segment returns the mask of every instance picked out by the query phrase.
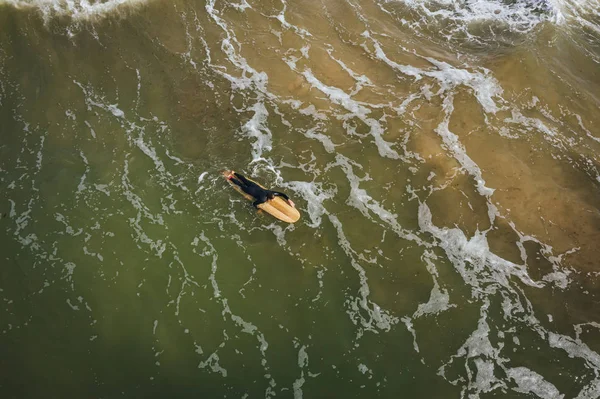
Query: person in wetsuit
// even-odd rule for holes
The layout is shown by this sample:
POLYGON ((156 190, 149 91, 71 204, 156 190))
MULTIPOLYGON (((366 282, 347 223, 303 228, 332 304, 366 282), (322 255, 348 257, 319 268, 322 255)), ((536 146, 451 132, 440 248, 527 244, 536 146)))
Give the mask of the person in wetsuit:
POLYGON ((272 199, 276 196, 280 196, 284 198, 292 207, 295 207, 293 203, 286 194, 276 191, 268 190, 261 187, 255 183, 247 179, 242 175, 238 173, 234 172, 226 178, 238 186, 246 193, 250 195, 257 200, 253 202, 253 206, 258 209, 258 205, 272 199))

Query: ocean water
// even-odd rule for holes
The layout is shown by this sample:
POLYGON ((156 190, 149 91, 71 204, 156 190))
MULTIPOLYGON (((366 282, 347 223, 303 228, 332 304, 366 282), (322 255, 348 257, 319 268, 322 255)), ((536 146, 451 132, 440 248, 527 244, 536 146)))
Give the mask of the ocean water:
POLYGON ((493 1, 425 0, 216 1, 160 0, 0 0, 0 397, 5 398, 594 398, 600 397, 600 4, 598 0, 493 1), (291 226, 256 212, 219 174, 223 169, 235 169, 291 196, 303 217, 291 226))

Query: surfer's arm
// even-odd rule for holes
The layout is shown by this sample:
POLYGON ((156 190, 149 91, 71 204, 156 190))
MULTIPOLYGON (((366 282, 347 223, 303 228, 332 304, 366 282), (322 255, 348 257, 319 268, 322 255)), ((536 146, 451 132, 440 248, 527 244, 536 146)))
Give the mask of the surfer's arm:
POLYGON ((275 196, 280 196, 284 198, 285 200, 289 201, 289 197, 285 194, 280 192, 275 191, 271 191, 272 195, 275 196))
POLYGON ((257 209, 259 209, 258 206, 259 205, 265 202, 266 201, 257 200, 255 201, 254 201, 252 205, 257 209))

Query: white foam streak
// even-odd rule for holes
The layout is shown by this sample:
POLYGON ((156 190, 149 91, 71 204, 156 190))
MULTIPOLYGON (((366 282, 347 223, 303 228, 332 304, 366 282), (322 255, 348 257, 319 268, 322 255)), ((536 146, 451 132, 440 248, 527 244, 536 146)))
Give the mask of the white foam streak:
POLYGON ((563 349, 566 352, 571 356, 580 358, 584 360, 586 364, 586 366, 597 372, 600 371, 600 356, 597 352, 593 351, 584 343, 579 338, 575 339, 568 336, 559 334, 552 332, 548 332, 548 341, 551 347, 563 349))
POLYGON ((552 348, 558 348, 564 350, 570 357, 583 359, 586 367, 594 372, 596 378, 584 386, 577 397, 581 399, 597 398, 600 393, 600 378, 598 378, 600 371, 600 355, 596 352, 590 349, 579 337, 580 330, 578 330, 579 326, 574 326, 578 337, 574 339, 568 336, 544 330, 540 328, 539 334, 542 336, 547 333, 548 342, 552 348))
POLYGON ((253 162, 264 160, 263 156, 263 152, 272 150, 272 135, 267 126, 267 118, 269 114, 266 108, 262 102, 257 102, 248 109, 254 111, 252 118, 245 123, 241 131, 246 134, 246 136, 255 139, 252 144, 252 150, 253 162))
POLYGON ((303 394, 302 387, 305 382, 304 374, 304 370, 302 370, 308 366, 308 356, 306 352, 306 347, 304 344, 300 349, 298 353, 298 365, 301 370, 301 374, 299 378, 294 381, 293 385, 293 389, 294 399, 303 399, 303 394))
POLYGON ((531 393, 536 395, 541 398, 550 399, 554 399, 563 398, 563 397, 555 386, 547 381, 539 374, 525 367, 517 367, 515 368, 511 368, 507 370, 507 376, 512 379, 517 383, 518 387, 512 389, 518 392, 525 393, 531 393))
POLYGON ((95 96, 93 96, 91 90, 85 87, 80 83, 74 80, 73 79, 73 83, 80 87, 84 94, 88 110, 92 111, 92 106, 102 109, 111 113, 116 117, 121 118, 125 118, 124 112, 115 104, 106 104, 103 97, 98 98, 95 96))
POLYGON ((323 202, 334 197, 336 190, 325 190, 321 183, 298 181, 291 181, 286 183, 285 182, 285 187, 291 188, 296 192, 302 195, 308 206, 307 210, 310 218, 310 223, 306 223, 309 227, 316 228, 321 224, 322 215, 327 212, 323 204, 323 202))
POLYGON ((223 71, 221 67, 212 65, 214 72, 224 77, 231 82, 232 89, 242 93, 246 90, 254 90, 258 96, 257 101, 252 105, 248 106, 242 111, 250 111, 254 113, 251 119, 246 122, 243 126, 242 131, 247 137, 254 139, 252 144, 253 150, 252 149, 253 162, 262 161, 268 161, 262 154, 271 150, 272 142, 272 135, 267 126, 267 118, 269 114, 264 103, 266 99, 276 97, 267 90, 268 77, 266 73, 257 71, 249 65, 245 58, 243 58, 235 48, 240 46, 236 39, 234 34, 230 31, 225 21, 218 15, 218 11, 214 9, 215 4, 214 0, 208 1, 205 8, 211 17, 224 32, 226 36, 221 43, 221 48, 231 63, 242 72, 238 77, 223 71))
POLYGON ((597 378, 591 382, 581 390, 579 394, 575 399, 589 399, 596 398, 600 397, 600 379, 597 378))
POLYGON ((457 306, 450 303, 448 291, 445 289, 440 288, 438 280, 439 276, 437 269, 434 262, 437 258, 433 252, 429 250, 426 250, 422 258, 426 265, 428 271, 432 277, 434 285, 431 291, 429 301, 419 305, 413 316, 413 319, 427 315, 434 315, 457 306))
POLYGON ((490 251, 485 233, 477 231, 469 240, 459 228, 438 228, 432 222, 432 215, 430 209, 425 203, 421 203, 419 207, 418 221, 422 231, 430 233, 439 240, 439 246, 443 248, 450 259, 465 281, 473 288, 472 295, 477 298, 483 296, 486 291, 484 283, 500 284, 505 287, 509 287, 509 275, 519 278, 523 283, 533 287, 541 288, 544 284, 532 280, 528 274, 525 266, 516 264, 499 257, 490 251))
POLYGON ((81 177, 80 180, 77 190, 77 193, 81 193, 81 192, 86 189, 85 180, 89 171, 89 165, 88 161, 83 152, 84 151, 80 151, 80 155, 85 165, 85 171, 81 177))
POLYGON ((341 60, 333 56, 333 52, 331 48, 327 50, 327 51, 331 59, 332 59, 341 66, 343 70, 351 76, 356 82, 355 88, 352 91, 350 95, 352 96, 356 94, 364 87, 374 87, 373 83, 370 80, 367 76, 363 75, 359 75, 351 69, 341 60))
POLYGON ((499 97, 503 91, 496 80, 493 78, 488 70, 481 68, 483 72, 470 72, 465 69, 461 69, 454 67, 449 64, 429 57, 424 58, 437 67, 439 71, 425 71, 424 75, 435 78, 441 86, 440 91, 447 92, 461 85, 469 87, 473 90, 478 101, 482 106, 485 112, 492 113, 496 113, 499 109, 492 97, 499 97))
POLYGON ((278 20, 285 29, 290 29, 303 38, 311 37, 312 36, 309 32, 304 29, 294 25, 286 21, 285 14, 287 8, 287 4, 285 0, 280 0, 283 4, 283 10, 277 15, 273 17, 278 20))
MULTIPOLYGON (((269 383, 272 387, 276 385, 272 377, 270 377, 269 370, 267 365, 266 352, 269 346, 262 332, 253 324, 247 321, 240 316, 232 312, 229 306, 227 298, 222 295, 216 279, 216 275, 218 268, 218 252, 208 237, 202 231, 199 237, 193 241, 197 244, 201 240, 206 246, 205 250, 202 252, 202 256, 212 256, 211 269, 211 273, 209 279, 213 288, 213 297, 221 304, 223 309, 221 313, 225 318, 227 314, 235 324, 242 332, 253 336, 257 338, 262 359, 261 364, 265 370, 265 377, 269 379, 269 383)), ((200 363, 199 367, 211 366, 211 369, 215 372, 219 372, 223 375, 223 369, 219 367, 214 368, 210 365, 215 363, 210 359, 214 359, 215 352, 206 360, 200 363)), ((268 391, 266 398, 272 396, 272 392, 268 391)), ((218 362, 218 355, 216 358, 218 362)))
POLYGON ((208 173, 208 172, 204 171, 206 172, 203 172, 199 175, 197 183, 199 184, 203 181, 205 177, 208 173))
POLYGON ((397 220, 397 215, 393 214, 387 210, 378 202, 371 197, 365 190, 360 188, 359 185, 361 180, 354 173, 350 160, 341 154, 337 154, 336 159, 336 165, 339 165, 344 171, 347 177, 351 187, 351 191, 347 201, 348 204, 356 208, 366 217, 371 219, 369 211, 378 216, 380 220, 386 224, 400 237, 407 240, 416 242, 424 246, 428 246, 428 244, 422 240, 412 232, 403 228, 397 220))
MULTIPOLYGON (((490 188, 486 187, 481 170, 477 164, 468 156, 466 151, 456 135, 449 130, 449 123, 450 117, 454 109, 453 102, 453 96, 449 95, 444 100, 443 106, 446 113, 445 119, 441 122, 435 130, 437 134, 441 137, 446 148, 461 165, 465 170, 473 176, 478 192, 483 196, 488 198, 493 194, 494 190, 490 188)), ((495 212, 490 212, 490 221, 493 221, 495 217, 495 212)))
POLYGON ((314 127, 307 130, 303 133, 306 137, 320 141, 323 146, 328 153, 334 153, 336 145, 332 141, 327 135, 318 132, 320 127, 314 127))
POLYGON ((384 130, 378 120, 367 117, 371 113, 370 109, 362 105, 358 102, 352 99, 350 95, 338 88, 326 85, 316 78, 310 69, 306 69, 302 74, 311 85, 327 95, 332 102, 340 105, 351 113, 350 117, 357 117, 367 125, 370 129, 370 133, 374 139, 380 155, 392 159, 400 159, 400 155, 396 151, 392 149, 391 144, 384 140, 382 137, 384 130))
POLYGON ((436 67, 436 69, 422 69, 407 65, 399 64, 393 61, 385 54, 378 41, 368 35, 362 34, 370 38, 375 48, 375 56, 394 69, 409 77, 414 77, 416 82, 425 76, 435 79, 440 88, 436 94, 437 96, 448 93, 460 86, 465 86, 471 88, 474 92, 476 98, 483 108, 485 112, 492 113, 496 113, 499 109, 493 97, 500 97, 503 91, 498 82, 491 75, 490 71, 484 68, 480 68, 482 72, 477 71, 471 72, 465 69, 457 68, 445 62, 429 57, 422 57, 436 67))
POLYGON ((419 353, 420 352, 417 341, 416 332, 412 323, 412 319, 408 317, 404 317, 400 319, 405 325, 407 329, 411 334, 413 338, 413 347, 415 351, 415 352, 419 353))
POLYGON ((508 360, 499 356, 502 345, 498 347, 494 347, 489 338, 491 330, 487 320, 487 311, 490 305, 489 299, 485 298, 482 306, 480 309, 480 317, 478 321, 477 328, 468 338, 466 341, 452 357, 450 361, 439 368, 438 374, 447 379, 446 372, 446 367, 453 363, 455 359, 465 358, 465 368, 467 375, 467 381, 454 380, 449 382, 456 386, 460 382, 463 387, 463 398, 465 391, 469 391, 469 397, 479 397, 480 394, 490 392, 496 389, 506 389, 507 387, 505 382, 497 378, 494 371, 497 365, 505 370, 504 364, 508 360), (467 363, 470 361, 474 364, 476 373, 473 374, 472 367, 467 363))
MULTIPOLYGON (((349 306, 348 313, 355 324, 359 323, 365 329, 371 331, 377 331, 377 329, 389 331, 392 325, 397 323, 398 319, 379 307, 377 304, 368 299, 370 291, 367 281, 366 272, 355 258, 355 253, 344 233, 342 224, 338 218, 334 215, 328 215, 330 221, 336 229, 338 234, 338 242, 350 260, 353 267, 357 272, 360 280, 359 297, 355 298, 349 302, 349 306), (369 317, 365 319, 363 312, 367 313, 369 317)), ((361 329, 359 330, 358 337, 362 335, 361 329)))
POLYGON ((239 4, 235 3, 229 3, 229 5, 235 8, 239 11, 243 12, 247 9, 249 8, 252 9, 251 5, 245 0, 241 0, 241 1, 239 4))
MULTIPOLYGON (((430 233, 439 240, 439 244, 463 279, 472 289, 472 297, 484 301, 480 311, 481 316, 476 330, 446 365, 439 368, 439 374, 446 378, 446 367, 458 358, 474 359, 478 374, 474 376, 467 365, 468 389, 476 394, 493 390, 501 387, 506 388, 505 383, 496 378, 494 372, 495 365, 500 366, 517 385, 516 392, 533 393, 544 398, 558 398, 563 397, 555 386, 547 381, 537 373, 524 367, 510 368, 504 366, 508 359, 499 356, 503 343, 494 348, 489 339, 491 328, 487 321, 487 313, 490 306, 490 296, 499 293, 503 298, 502 308, 506 322, 515 322, 518 318, 527 325, 543 339, 547 339, 550 347, 563 349, 570 357, 577 357, 583 359, 588 367, 597 373, 600 369, 600 356, 579 339, 579 334, 576 339, 545 330, 536 318, 531 304, 520 289, 509 281, 509 277, 515 276, 523 283, 536 288, 542 288, 544 284, 532 280, 528 275, 525 267, 505 260, 490 252, 485 234, 478 232, 470 239, 466 238, 463 232, 458 229, 438 228, 431 223, 431 212, 425 204, 421 204, 419 210, 419 224, 422 230, 430 233), (523 304, 516 298, 523 298, 523 304)), ((594 380, 584 387, 580 394, 582 398, 598 389, 598 381, 594 380)), ((459 381, 449 381, 456 385, 459 381)), ((504 337, 503 332, 498 335, 504 337)))
POLYGON ((227 370, 220 366, 219 361, 219 357, 216 352, 213 352, 207 359, 203 361, 199 364, 198 368, 206 368, 206 367, 210 368, 213 372, 218 373, 222 375, 222 377, 227 377, 227 370))
MULTIPOLYGON (((374 39, 372 39, 375 50, 375 55, 380 59, 393 68, 399 71, 406 76, 410 76, 415 78, 415 80, 420 80, 422 77, 421 73, 421 69, 408 65, 402 65, 395 62, 388 58, 388 57, 380 46, 379 42, 374 39)), ((369 33, 366 30, 362 35, 366 37, 370 37, 369 33)))

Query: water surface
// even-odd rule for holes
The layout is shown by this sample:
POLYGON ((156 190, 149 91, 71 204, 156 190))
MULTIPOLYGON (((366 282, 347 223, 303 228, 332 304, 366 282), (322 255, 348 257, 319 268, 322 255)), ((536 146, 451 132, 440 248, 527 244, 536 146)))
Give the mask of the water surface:
POLYGON ((208 1, 118 0, 100 1, 0 0, 0 246, 4 265, 0 268, 0 390, 5 398, 72 397, 198 397, 261 398, 487 397, 600 398, 599 264, 600 254, 600 79, 600 2, 568 0, 536 2, 402 0, 396 1, 208 1), (231 167, 291 196, 303 215, 293 226, 257 214, 219 175, 231 167))

